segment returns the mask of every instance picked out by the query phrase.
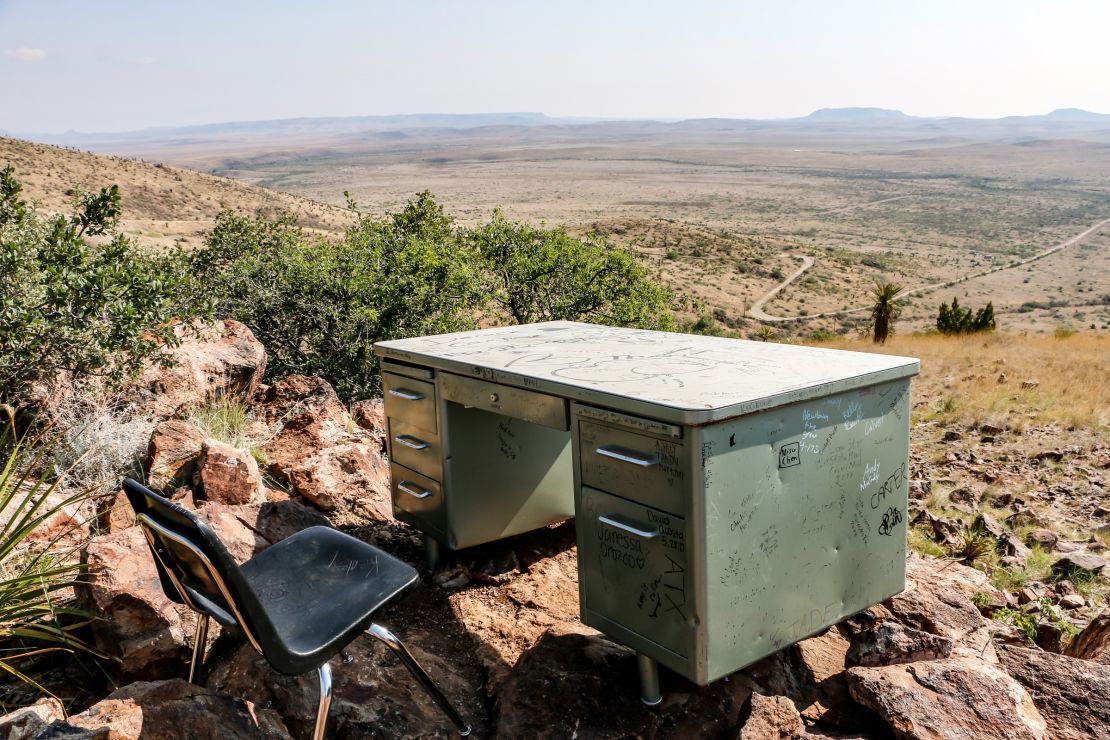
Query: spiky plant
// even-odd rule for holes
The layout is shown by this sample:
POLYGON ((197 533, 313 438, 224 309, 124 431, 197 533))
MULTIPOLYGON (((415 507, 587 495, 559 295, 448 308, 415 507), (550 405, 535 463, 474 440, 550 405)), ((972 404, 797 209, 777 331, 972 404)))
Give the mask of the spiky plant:
POLYGON ((90 496, 88 488, 63 494, 61 486, 66 473, 57 474, 49 463, 56 436, 50 430, 19 433, 11 407, 0 405, 0 413, 7 417, 0 435, 0 647, 0 669, 49 694, 48 690, 16 666, 22 660, 49 652, 80 650, 99 655, 96 649, 76 636, 74 632, 87 624, 92 617, 74 606, 72 592, 82 577, 83 567, 62 541, 74 527, 64 527, 50 539, 35 538, 55 515, 71 507, 77 507, 90 496))
POLYGON ((874 322, 873 339, 874 343, 885 343, 889 335, 893 333, 893 322, 900 315, 904 302, 898 298, 903 291, 902 286, 889 282, 876 281, 871 294, 873 301, 871 316, 874 322))

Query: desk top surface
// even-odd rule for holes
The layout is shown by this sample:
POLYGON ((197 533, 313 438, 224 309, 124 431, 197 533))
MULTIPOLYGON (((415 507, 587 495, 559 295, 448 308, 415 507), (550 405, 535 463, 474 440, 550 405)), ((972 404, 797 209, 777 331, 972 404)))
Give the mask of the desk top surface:
POLYGON ((564 321, 557 321, 379 342, 373 347, 380 356, 607 406, 625 412, 646 414, 677 423, 701 424, 918 374, 920 362, 914 358, 676 333, 620 328, 564 321))

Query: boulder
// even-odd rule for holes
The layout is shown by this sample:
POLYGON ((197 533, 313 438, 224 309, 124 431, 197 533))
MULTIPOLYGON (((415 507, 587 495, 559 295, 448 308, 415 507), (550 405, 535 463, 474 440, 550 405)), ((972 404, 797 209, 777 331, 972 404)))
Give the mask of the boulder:
POLYGON ((1029 532, 1027 536, 1027 542, 1030 546, 1037 545, 1046 551, 1052 551, 1058 540, 1058 535, 1052 530, 1045 528, 1037 528, 1029 532))
POLYGON ((912 554, 907 558, 907 589, 889 599, 883 604, 898 621, 912 628, 950 639, 953 643, 952 655, 984 658, 995 662, 990 633, 997 625, 984 618, 971 600, 979 592, 985 593, 992 603, 1005 603, 1005 597, 990 584, 988 576, 980 571, 951 561, 941 561, 912 554))
POLYGON ((265 501, 266 494, 257 462, 249 452, 218 441, 209 439, 202 444, 201 456, 197 462, 194 488, 197 493, 207 500, 230 505, 246 504, 265 501))
POLYGON ((383 398, 360 400, 351 406, 351 417, 358 426, 384 439, 386 432, 386 421, 383 398))
POLYGON ((389 467, 380 452, 361 442, 353 442, 326 448, 291 467, 287 475, 293 491, 324 511, 333 511, 340 505, 373 520, 390 520, 392 511, 389 467))
POLYGON ((1103 664, 1110 665, 1110 609, 1105 609, 1094 618, 1083 631, 1073 639, 1064 651, 1065 655, 1103 664))
POLYGON ((181 343, 171 350, 172 365, 167 367, 154 363, 147 366, 136 381, 139 408, 159 420, 171 418, 187 408, 221 395, 248 397, 256 392, 265 370, 266 360, 265 349, 246 326, 232 319, 205 324, 177 325, 174 330, 181 343))
POLYGON ((999 653, 1001 664, 1009 674, 1026 688, 1047 724, 1050 735, 1058 740, 1079 740, 1083 738, 1110 737, 1110 666, 1043 651, 1013 646, 1000 646, 999 653))
POLYGON ((1001 740, 1043 740, 1049 737, 1046 722, 1023 687, 995 665, 977 659, 947 659, 879 667, 854 667, 849 669, 847 679, 852 696, 886 722, 897 737, 906 740, 957 740, 997 738, 1001 740))
POLYGON ((54 721, 65 717, 65 711, 62 704, 58 699, 51 697, 45 697, 31 705, 17 709, 0 717, 0 736, 7 740, 30 740, 39 736, 40 732, 54 721))
POLYGON ((162 490, 173 484, 191 482, 196 472, 196 463, 208 435, 196 426, 184 421, 175 419, 159 423, 150 437, 145 465, 148 485, 157 490, 162 490))
POLYGON ((195 617, 184 607, 179 608, 165 596, 148 545, 140 528, 133 527, 119 532, 91 538, 81 558, 89 570, 87 578, 76 590, 80 605, 98 618, 91 623, 95 644, 115 662, 121 680, 155 679, 181 675, 189 655, 185 637, 195 626, 195 617))
POLYGON ((274 544, 310 526, 330 526, 326 517, 317 511, 307 507, 297 501, 280 501, 231 506, 211 501, 201 502, 196 514, 207 523, 219 537, 229 552, 238 562, 242 563, 274 544))
POLYGON ((268 738, 293 740, 275 711, 178 679, 133 683, 118 690, 83 712, 55 722, 38 737, 44 738, 103 737, 107 740, 167 740, 185 737, 201 740, 223 740, 268 738))
POLYGON ((946 637, 935 635, 908 627, 892 621, 885 621, 869 630, 865 630, 854 637, 845 659, 847 665, 873 667, 926 660, 947 659, 952 653, 952 640, 946 637))
POLYGON ((1063 555, 1054 562, 1052 568, 1055 573, 1067 575, 1076 570, 1086 573, 1093 574, 1100 574, 1108 563, 1106 559, 1088 552, 1074 552, 1063 555))
POLYGON ((742 709, 739 720, 742 724, 738 737, 739 740, 791 740, 805 735, 805 725, 793 702, 782 696, 766 696, 754 691, 742 709))

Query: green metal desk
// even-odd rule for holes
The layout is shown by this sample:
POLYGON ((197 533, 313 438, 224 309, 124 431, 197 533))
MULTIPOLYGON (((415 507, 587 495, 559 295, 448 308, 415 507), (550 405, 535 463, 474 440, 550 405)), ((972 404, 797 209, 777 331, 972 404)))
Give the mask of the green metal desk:
POLYGON ((903 590, 908 482, 909 383, 920 364, 912 358, 562 322, 549 322, 377 343, 375 349, 382 359, 395 517, 424 531, 432 566, 441 545, 460 549, 576 517, 581 620, 638 651, 644 702, 659 702, 658 662, 703 686, 903 590))

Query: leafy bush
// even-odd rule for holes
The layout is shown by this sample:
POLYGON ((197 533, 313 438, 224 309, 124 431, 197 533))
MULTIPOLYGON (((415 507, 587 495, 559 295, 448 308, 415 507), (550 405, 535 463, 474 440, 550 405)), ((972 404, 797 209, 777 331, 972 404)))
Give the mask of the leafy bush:
POLYGON ((52 380, 63 370, 76 380, 100 375, 116 382, 139 369, 147 359, 163 357, 163 349, 177 341, 167 323, 174 286, 157 262, 136 251, 124 237, 113 232, 121 212, 119 191, 114 185, 94 193, 77 193, 72 214, 42 217, 19 197, 22 189, 10 166, 0 170, 0 318, 0 398, 15 403, 36 380, 52 380), (103 236, 95 245, 88 242, 87 236, 103 236))
POLYGON ((937 330, 942 334, 951 335, 993 331, 996 327, 993 306, 991 302, 977 311, 960 307, 958 299, 954 297, 950 305, 943 303, 940 306, 936 323, 937 330))
POLYGON ((382 222, 365 216, 347 230, 342 240, 313 239, 306 235, 293 218, 286 215, 273 220, 221 213, 201 250, 179 254, 183 270, 191 275, 191 284, 184 292, 183 312, 234 318, 247 324, 267 349, 269 377, 293 374, 321 375, 330 381, 340 395, 348 399, 372 396, 381 388, 371 344, 379 340, 455 331, 474 327, 478 283, 473 261, 450 235, 450 221, 427 193, 421 195, 401 212, 382 222))
POLYGON ((579 320, 605 324, 667 330, 674 327, 669 309, 672 298, 671 292, 651 279, 646 270, 629 251, 606 244, 595 238, 579 239, 569 236, 563 228, 545 229, 507 220, 498 210, 490 222, 480 227, 461 232, 461 240, 480 257, 483 271, 482 280, 493 310, 517 324, 551 320, 579 320))
POLYGON ((592 239, 574 239, 562 229, 544 229, 508 221, 499 212, 484 226, 460 231, 427 191, 408 203, 401 212, 382 219, 364 216, 339 240, 311 239, 289 215, 273 220, 221 213, 201 250, 176 255, 180 271, 192 276, 182 299, 182 313, 234 318, 246 323, 269 351, 268 375, 279 378, 291 373, 322 375, 349 401, 378 394, 380 381, 372 344, 377 341, 475 328, 484 316, 518 323, 562 319, 661 329, 672 329, 671 293, 650 278, 631 253, 592 239))

